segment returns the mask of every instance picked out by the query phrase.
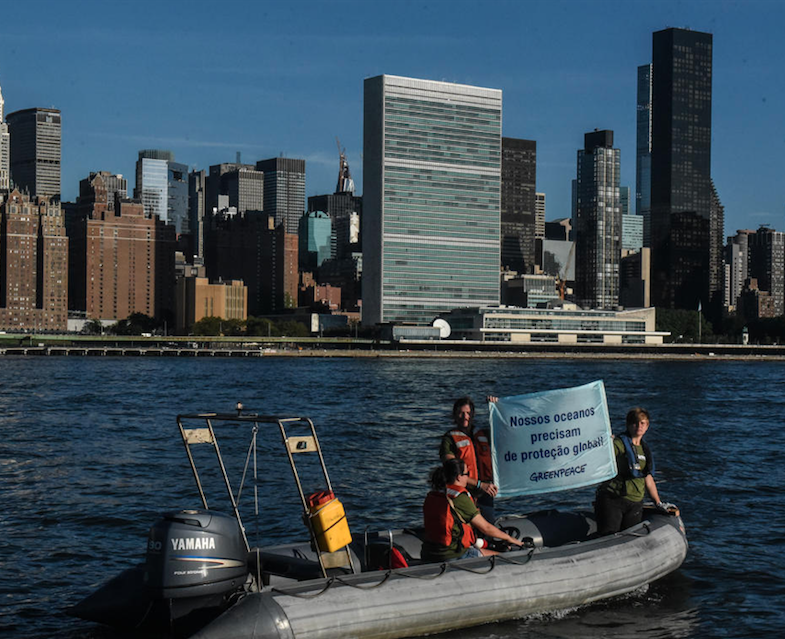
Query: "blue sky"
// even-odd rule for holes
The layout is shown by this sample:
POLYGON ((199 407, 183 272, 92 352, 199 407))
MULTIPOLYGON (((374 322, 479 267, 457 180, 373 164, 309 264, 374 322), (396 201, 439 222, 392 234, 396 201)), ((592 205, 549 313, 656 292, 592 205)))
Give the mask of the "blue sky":
POLYGON ((585 131, 612 128, 622 159, 622 183, 634 188, 636 68, 651 59, 651 32, 672 26, 714 33, 712 173, 726 212, 726 234, 765 223, 785 231, 785 48, 782 44, 785 4, 776 0, 703 1, 523 0, 278 1, 57 1, 0 0, 0 83, 8 112, 36 106, 60 108, 63 113, 63 198, 75 199, 79 180, 100 169, 124 174, 132 185, 138 149, 171 148, 179 161, 197 168, 234 160, 238 150, 245 163, 279 155, 307 159, 307 195, 333 192, 338 171, 337 136, 345 148, 359 192, 362 188, 362 79, 385 73, 503 89, 503 135, 538 141, 537 189, 547 194, 547 219, 569 216, 571 182, 585 131))

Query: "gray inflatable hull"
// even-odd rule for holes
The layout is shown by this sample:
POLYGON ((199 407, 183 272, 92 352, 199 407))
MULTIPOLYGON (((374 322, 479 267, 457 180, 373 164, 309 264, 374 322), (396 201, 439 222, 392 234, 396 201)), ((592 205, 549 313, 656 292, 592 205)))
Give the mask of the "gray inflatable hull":
POLYGON ((248 595, 194 635, 195 639, 320 639, 355 637, 388 639, 436 633, 574 607, 631 592, 666 575, 679 567, 686 556, 687 541, 680 517, 654 516, 639 526, 615 535, 552 548, 544 547, 508 553, 495 557, 344 576, 332 579, 319 579, 248 595))

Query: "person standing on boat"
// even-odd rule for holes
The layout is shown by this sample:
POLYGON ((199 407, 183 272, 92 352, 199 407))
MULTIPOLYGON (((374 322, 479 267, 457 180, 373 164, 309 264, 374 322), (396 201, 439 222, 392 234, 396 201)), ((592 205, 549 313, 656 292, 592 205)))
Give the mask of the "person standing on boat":
MULTIPOLYGON (((439 451, 441 461, 457 458, 465 462, 469 473, 468 487, 477 500, 477 506, 487 521, 495 521, 494 498, 499 490, 493 481, 490 432, 487 428, 479 428, 474 425, 475 408, 473 400, 469 396, 460 398, 453 403, 452 416, 455 426, 443 435, 439 451)), ((497 401, 496 397, 488 396, 488 402, 497 401)))
POLYGON ((489 538, 493 537, 517 546, 523 546, 522 542, 515 539, 486 520, 480 512, 467 488, 470 478, 467 464, 460 459, 450 458, 431 472, 430 480, 432 489, 427 495, 423 505, 423 513, 426 539, 423 543, 422 558, 426 561, 446 561, 499 554, 498 552, 476 545, 477 539, 476 530, 489 538))
POLYGON ((650 450, 643 438, 649 428, 650 418, 648 411, 637 406, 628 412, 626 418, 626 433, 613 438, 613 443, 618 471, 616 477, 600 486, 596 494, 595 511, 599 535, 613 534, 641 522, 644 496, 647 492, 658 507, 662 506, 654 478, 654 461, 650 450))

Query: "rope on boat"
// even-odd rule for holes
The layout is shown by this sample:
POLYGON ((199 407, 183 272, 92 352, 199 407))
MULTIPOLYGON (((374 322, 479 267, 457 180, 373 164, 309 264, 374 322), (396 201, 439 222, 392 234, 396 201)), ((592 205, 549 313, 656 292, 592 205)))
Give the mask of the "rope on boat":
POLYGON ((476 570, 472 568, 461 566, 458 564, 453 564, 452 567, 457 570, 461 570, 475 574, 482 575, 487 574, 494 570, 496 566, 496 557, 499 555, 491 555, 488 557, 489 561, 489 568, 486 570, 476 570))
POLYGON ((496 555, 495 557, 499 560, 508 563, 521 566, 528 564, 531 559, 532 559, 535 549, 531 548, 527 554, 525 561, 520 561, 508 557, 503 554, 496 555))
POLYGON ((310 599, 315 598, 323 594, 335 583, 336 579, 335 577, 330 577, 324 587, 319 591, 315 593, 309 594, 305 594, 289 592, 275 587, 271 588, 271 591, 280 594, 289 596, 293 596, 299 598, 310 599))
POLYGON ((396 574, 399 576, 417 579, 428 580, 432 580, 437 578, 443 575, 447 571, 448 565, 447 563, 441 563, 440 566, 440 571, 433 575, 425 575, 409 574, 405 572, 400 572, 396 574))
POLYGON ((388 570, 382 579, 378 583, 368 586, 364 586, 345 581, 339 577, 335 577, 335 580, 344 585, 361 590, 370 590, 379 587, 385 583, 392 575, 392 571, 388 570))

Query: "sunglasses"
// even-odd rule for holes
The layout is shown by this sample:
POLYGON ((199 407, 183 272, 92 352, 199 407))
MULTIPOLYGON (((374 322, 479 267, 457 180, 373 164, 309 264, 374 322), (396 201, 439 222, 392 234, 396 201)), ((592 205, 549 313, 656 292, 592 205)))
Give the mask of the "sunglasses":
POLYGON ((469 476, 469 472, 468 471, 466 472, 460 473, 459 476, 469 476))

